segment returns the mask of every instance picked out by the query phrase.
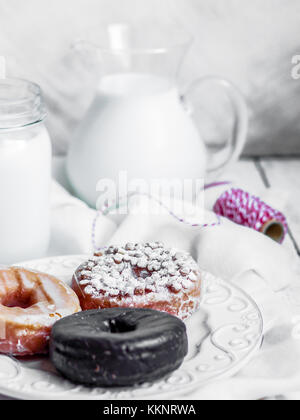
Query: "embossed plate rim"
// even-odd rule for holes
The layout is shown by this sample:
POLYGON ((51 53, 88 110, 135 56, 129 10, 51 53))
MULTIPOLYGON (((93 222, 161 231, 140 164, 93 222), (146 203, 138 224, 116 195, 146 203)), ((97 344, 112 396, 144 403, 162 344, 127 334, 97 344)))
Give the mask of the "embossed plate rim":
MULTIPOLYGON (((203 381, 204 372, 201 380, 200 364, 196 366, 197 360, 201 355, 201 350, 195 358, 185 362, 183 366, 178 371, 161 381, 151 385, 147 385, 125 390, 112 390, 88 389, 83 387, 73 386, 72 390, 67 390, 62 393, 49 393, 31 389, 34 384, 24 383, 20 382, 20 388, 13 388, 14 380, 10 379, 4 384, 0 382, 0 393, 13 398, 25 399, 46 399, 50 400, 65 399, 69 400, 82 399, 91 399, 95 400, 104 399, 166 399, 185 394, 195 391, 198 387, 206 385, 216 381, 230 377, 236 374, 249 362, 252 357, 259 349, 262 343, 263 337, 263 319, 258 306, 254 300, 238 287, 228 282, 210 276, 214 281, 213 285, 222 287, 231 292, 231 298, 236 293, 246 301, 255 312, 258 331, 250 350, 228 367, 220 371, 210 375, 203 381), (190 383, 182 383, 172 384, 172 379, 176 378, 176 373, 179 380, 182 379, 192 378, 190 383)), ((47 265, 52 266, 65 264, 69 261, 78 264, 86 259, 88 255, 69 255, 71 256, 53 257, 19 263, 17 266, 25 266, 36 270, 39 265, 47 265)), ((222 328, 243 326, 237 322, 226 325, 220 325, 221 330, 222 328)), ((36 370, 41 373, 41 378, 51 377, 47 372, 40 370, 36 370)), ((26 374, 23 366, 19 364, 15 368, 21 370, 21 376, 26 374)), ((212 343, 212 338, 216 331, 212 331, 207 342, 210 346, 212 343)), ((216 315, 215 308, 213 305, 210 315, 216 315)), ((226 347, 223 352, 230 360, 226 347)), ((69 267, 63 267, 67 270, 70 268, 70 278, 73 268, 69 267)), ((37 382, 46 385, 47 385, 47 380, 37 382)), ((218 346, 212 349, 223 351, 218 346)), ((222 301, 218 308, 224 307, 222 301)), ((62 383, 69 383, 61 378, 62 383)), ((11 358, 9 363, 15 363, 11 358)), ((205 302, 206 294, 203 298, 203 302, 205 302)), ((48 384, 51 388, 51 380, 48 384)), ((53 377, 53 381, 58 377, 53 377)))

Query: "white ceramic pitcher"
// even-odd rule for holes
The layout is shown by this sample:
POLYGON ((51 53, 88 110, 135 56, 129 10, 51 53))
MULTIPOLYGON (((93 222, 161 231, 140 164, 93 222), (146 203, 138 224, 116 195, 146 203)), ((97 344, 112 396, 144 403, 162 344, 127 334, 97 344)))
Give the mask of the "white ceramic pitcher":
POLYGON ((128 179, 142 179, 148 182, 154 179, 202 179, 210 172, 224 168, 239 157, 245 144, 247 134, 248 120, 247 106, 240 92, 227 81, 212 77, 203 78, 193 82, 184 95, 180 93, 177 84, 177 75, 190 43, 186 40, 167 47, 159 40, 151 38, 142 37, 133 27, 125 25, 110 25, 107 29, 105 38, 102 43, 80 42, 77 47, 94 52, 99 57, 102 73, 94 100, 80 126, 71 145, 67 162, 67 172, 76 194, 94 208, 97 200, 96 184, 102 179, 108 179, 117 183, 120 172, 127 171, 128 179), (218 85, 225 90, 232 102, 235 120, 233 133, 226 146, 227 153, 218 152, 219 158, 212 160, 210 149, 201 137, 191 111, 194 107, 190 100, 195 93, 201 95, 201 86, 209 83, 218 85))

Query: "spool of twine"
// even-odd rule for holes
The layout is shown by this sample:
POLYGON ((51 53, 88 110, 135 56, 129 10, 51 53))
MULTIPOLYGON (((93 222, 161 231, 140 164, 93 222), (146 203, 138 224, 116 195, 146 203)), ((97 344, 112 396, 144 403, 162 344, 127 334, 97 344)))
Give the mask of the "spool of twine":
POLYGON ((288 231, 288 226, 286 218, 281 212, 271 207, 259 198, 248 193, 240 189, 236 189, 232 188, 224 193, 217 201, 214 207, 214 212, 219 215, 228 219, 238 224, 251 228, 264 234, 279 243, 283 243, 284 240, 288 231))

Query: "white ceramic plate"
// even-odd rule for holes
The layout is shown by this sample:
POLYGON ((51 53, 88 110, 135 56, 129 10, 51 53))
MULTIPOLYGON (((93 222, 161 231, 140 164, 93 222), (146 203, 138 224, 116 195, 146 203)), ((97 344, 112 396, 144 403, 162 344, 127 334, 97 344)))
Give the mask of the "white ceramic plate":
MULTIPOLYGON (((162 380, 153 384, 146 384, 132 389, 91 389, 73 384, 58 375, 47 358, 37 358, 21 361, 5 356, 0 356, 0 393, 12 397, 23 399, 94 399, 168 399, 188 396, 192 390, 216 380, 234 375, 249 362, 250 358, 261 346, 263 334, 263 323, 261 314, 255 302, 243 292, 234 286, 207 274, 204 281, 201 311, 193 316, 187 323, 190 349, 188 356, 180 369, 162 380)), ((69 283, 74 271, 84 260, 85 256, 67 256, 34 261, 22 264, 22 266, 55 275, 69 283)))

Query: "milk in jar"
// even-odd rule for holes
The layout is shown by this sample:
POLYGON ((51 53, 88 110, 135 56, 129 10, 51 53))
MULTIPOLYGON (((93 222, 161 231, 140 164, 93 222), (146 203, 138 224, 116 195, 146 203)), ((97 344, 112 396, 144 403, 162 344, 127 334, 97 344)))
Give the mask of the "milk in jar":
POLYGON ((11 264, 41 257, 45 255, 48 249, 50 234, 50 193, 51 171, 51 144, 49 135, 44 123, 46 114, 40 88, 35 84, 27 81, 16 79, 2 79, 0 83, 0 264, 11 264))

